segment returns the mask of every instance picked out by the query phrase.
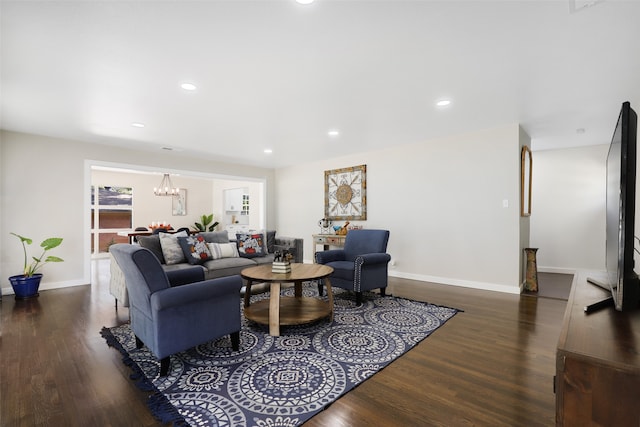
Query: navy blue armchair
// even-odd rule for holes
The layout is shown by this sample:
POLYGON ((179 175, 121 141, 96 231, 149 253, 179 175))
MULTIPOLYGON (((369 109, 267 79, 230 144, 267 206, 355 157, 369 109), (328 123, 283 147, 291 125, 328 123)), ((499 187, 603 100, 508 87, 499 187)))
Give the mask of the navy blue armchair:
MULTIPOLYGON (((110 251, 123 273, 129 297, 131 327, 136 337, 136 343, 139 349, 144 344, 161 362, 160 376, 164 376, 168 373, 171 355, 229 334, 233 350, 238 351, 241 324, 240 303, 240 289, 243 283, 239 275, 189 283, 183 271, 180 282, 182 285, 172 287, 167 276, 155 255, 147 249, 136 245, 116 244, 110 247, 110 251)), ((194 269, 196 279, 203 280, 202 268, 194 269)))
MULTIPOLYGON (((391 258, 386 252, 389 235, 389 230, 360 229, 362 230, 350 230, 346 236, 344 248, 333 250, 316 252, 316 263, 324 264, 333 268, 334 272, 329 276, 332 286, 354 291, 356 295, 356 302, 359 306, 362 302, 362 292, 379 288, 382 296, 384 296, 388 280, 388 264, 391 258)), ((319 290, 322 294, 322 285, 319 285, 319 290)))

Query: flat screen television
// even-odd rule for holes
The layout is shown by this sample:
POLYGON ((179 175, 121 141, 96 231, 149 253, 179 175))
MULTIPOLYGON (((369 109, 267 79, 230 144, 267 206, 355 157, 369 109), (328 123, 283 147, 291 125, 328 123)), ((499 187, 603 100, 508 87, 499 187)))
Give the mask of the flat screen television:
POLYGON ((589 278, 589 282, 611 291, 611 297, 586 307, 585 312, 594 311, 601 307, 614 305, 616 310, 621 311, 637 309, 640 301, 640 280, 634 270, 634 261, 635 237, 634 232, 636 188, 636 155, 637 115, 628 102, 624 102, 620 111, 607 156, 606 169, 606 283, 589 278))

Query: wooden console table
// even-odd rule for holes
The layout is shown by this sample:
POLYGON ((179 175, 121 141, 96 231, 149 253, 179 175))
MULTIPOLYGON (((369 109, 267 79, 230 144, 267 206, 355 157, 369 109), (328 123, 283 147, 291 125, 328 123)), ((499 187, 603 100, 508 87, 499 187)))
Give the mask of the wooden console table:
POLYGON ((346 235, 320 234, 312 234, 313 240, 313 259, 314 263, 317 250, 317 245, 322 245, 324 250, 329 250, 330 246, 339 247, 344 247, 346 235))
POLYGON ((637 399, 640 394, 640 309, 627 312, 618 312, 611 306, 589 314, 584 314, 584 306, 601 300, 608 296, 607 292, 587 282, 587 277, 599 278, 597 274, 579 270, 575 275, 565 314, 557 348, 555 385, 556 395, 556 426, 640 426, 640 406, 637 399))

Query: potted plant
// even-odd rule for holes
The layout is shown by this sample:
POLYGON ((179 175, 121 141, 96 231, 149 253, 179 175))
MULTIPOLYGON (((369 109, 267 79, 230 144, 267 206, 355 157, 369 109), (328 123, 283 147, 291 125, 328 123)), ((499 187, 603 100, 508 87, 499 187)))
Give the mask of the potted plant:
POLYGON ((216 226, 220 223, 218 222, 213 222, 213 213, 209 215, 202 215, 200 219, 200 222, 196 222, 193 227, 198 231, 204 232, 207 231, 214 231, 216 226))
POLYGON ((32 260, 29 264, 28 259, 26 245, 32 244, 32 239, 24 237, 15 233, 9 233, 19 238, 23 246, 24 260, 23 274, 8 277, 14 291, 16 299, 23 299, 38 296, 38 291, 42 274, 36 272, 45 264, 49 262, 61 262, 64 260, 55 256, 49 255, 45 257, 48 251, 60 245, 63 239, 57 237, 45 239, 39 246, 44 249, 39 257, 31 256, 32 260))

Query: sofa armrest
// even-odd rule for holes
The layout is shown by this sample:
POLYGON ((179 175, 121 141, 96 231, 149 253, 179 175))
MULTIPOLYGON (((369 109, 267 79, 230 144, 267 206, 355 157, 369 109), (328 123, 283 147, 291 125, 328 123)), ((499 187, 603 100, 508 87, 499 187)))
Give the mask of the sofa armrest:
POLYGON ((324 251, 316 252, 316 259, 315 261, 319 264, 326 264, 330 262, 339 261, 344 261, 346 259, 344 250, 340 249, 335 249, 329 250, 324 251))
POLYGON ((110 276, 109 291, 120 304, 124 307, 129 307, 129 301, 128 292, 126 286, 125 278, 123 273, 112 254, 110 254, 110 276))
POLYGON ((204 281, 205 279, 205 272, 203 267, 197 265, 190 268, 187 268, 175 270, 165 270, 170 284, 172 287, 187 284, 204 281))
POLYGON ((391 256, 387 253, 372 253, 368 254, 361 254, 356 257, 356 264, 360 263, 361 264, 386 264, 391 260, 391 256))
POLYGON ((208 280, 189 284, 185 286, 172 287, 155 292, 151 296, 151 307, 154 312, 160 311, 168 309, 185 307, 192 303, 208 300, 218 300, 225 297, 237 297, 238 305, 240 302, 240 290, 243 284, 241 277, 237 275, 208 280))
POLYGON ((275 244, 278 248, 287 249, 293 256, 293 262, 298 263, 303 263, 303 238, 297 238, 276 236, 275 239, 275 244))

